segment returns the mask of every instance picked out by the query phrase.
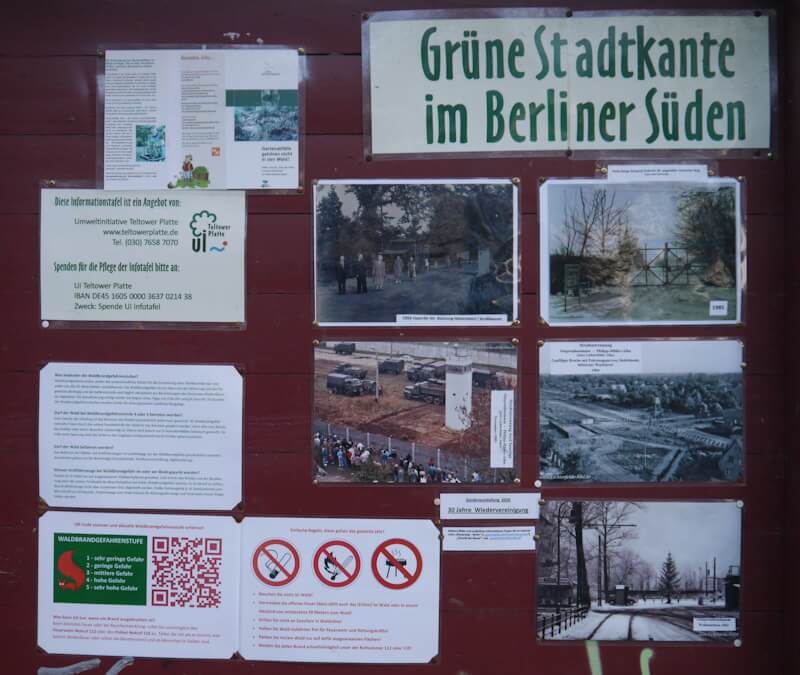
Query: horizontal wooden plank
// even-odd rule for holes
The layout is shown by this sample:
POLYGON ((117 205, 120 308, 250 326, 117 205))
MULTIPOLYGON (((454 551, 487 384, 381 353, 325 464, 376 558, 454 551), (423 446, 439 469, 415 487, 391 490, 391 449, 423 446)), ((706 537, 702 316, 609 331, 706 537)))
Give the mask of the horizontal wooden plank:
POLYGON ((0 370, 34 370, 43 362, 58 360, 70 361, 155 362, 244 363, 248 372, 292 373, 307 372, 307 352, 296 348, 297 344, 311 344, 311 304, 306 294, 270 294, 249 296, 247 302, 247 329, 242 331, 174 331, 138 330, 101 331, 44 329, 39 327, 38 301, 34 292, 18 293, 0 292, 0 306, 5 307, 6 319, 17 330, 0 333, 0 370), (269 339, 269 348, 265 348, 265 339, 269 339))
MULTIPOLYGON (((519 178, 522 213, 536 213, 539 177, 593 177, 595 168, 593 161, 563 158, 533 159, 508 159, 498 158, 481 160, 479 172, 474 161, 455 162, 448 159, 367 161, 363 155, 361 135, 311 135, 306 138, 305 175, 304 180, 306 188, 302 193, 287 195, 253 193, 247 202, 250 213, 310 213, 312 206, 310 189, 316 179, 379 179, 476 178, 519 178)), ((94 136, 32 135, 30 136, 0 136, 0 171, 15 178, 0 185, 0 214, 38 213, 39 187, 43 179, 55 179, 59 181, 83 181, 95 185, 95 140, 94 136)), ((781 160, 762 160, 730 164, 736 175, 743 175, 757 187, 748 187, 755 197, 745 202, 748 215, 783 213, 782 191, 784 166, 781 160)))

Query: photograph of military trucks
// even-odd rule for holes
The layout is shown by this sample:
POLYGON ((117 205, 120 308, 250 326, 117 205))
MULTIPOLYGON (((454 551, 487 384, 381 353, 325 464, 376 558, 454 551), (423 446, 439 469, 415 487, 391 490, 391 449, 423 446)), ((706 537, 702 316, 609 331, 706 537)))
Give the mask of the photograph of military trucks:
POLYGON ((598 341, 591 342, 547 341, 540 350, 539 409, 539 433, 540 479, 549 481, 606 482, 743 481, 744 467, 742 343, 731 339, 701 340, 674 339, 670 340, 598 341))
POLYGON ((510 179, 409 181, 405 180, 319 181, 315 183, 315 293, 316 321, 322 325, 507 325, 517 318, 518 293, 517 242, 518 221, 517 188, 510 179))
POLYGON ((537 532, 537 637, 541 640, 565 640, 697 642, 731 643, 740 637, 741 541, 742 512, 736 501, 587 501, 547 500, 541 509, 537 532))
POLYGON ((392 341, 348 342, 324 342, 315 347, 314 408, 312 435, 313 479, 325 482, 348 482, 410 484, 480 482, 513 482, 517 469, 491 466, 492 424, 497 412, 492 409, 492 393, 517 391, 517 349, 509 342, 446 341, 430 342, 392 341))
POLYGON ((541 317, 552 325, 679 324, 707 324, 734 323, 740 319, 743 238, 739 181, 727 178, 711 178, 689 182, 558 179, 548 180, 540 187, 540 255, 541 317))

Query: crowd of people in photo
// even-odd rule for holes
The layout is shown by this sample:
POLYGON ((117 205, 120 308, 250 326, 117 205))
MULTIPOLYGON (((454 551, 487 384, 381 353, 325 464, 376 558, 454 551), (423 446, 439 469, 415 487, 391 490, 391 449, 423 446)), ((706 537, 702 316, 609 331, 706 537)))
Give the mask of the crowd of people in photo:
MULTIPOLYGON (((339 257, 335 265, 335 275, 337 283, 338 294, 342 295, 347 293, 347 280, 356 277, 356 294, 367 293, 367 278, 371 277, 373 290, 383 290, 386 283, 399 284, 406 280, 413 282, 417 279, 419 273, 425 273, 439 266, 440 260, 431 261, 428 257, 424 257, 419 263, 414 255, 403 256, 399 255, 386 259, 383 254, 377 254, 371 264, 365 257, 363 253, 358 253, 354 260, 349 260, 344 256, 339 257)), ((446 259, 442 261, 442 265, 449 267, 454 263, 448 255, 446 259)), ((459 256, 455 256, 455 264, 461 266, 464 260, 459 256)))
MULTIPOLYGON (((432 457, 426 464, 415 461, 410 453, 401 458, 396 451, 391 450, 387 447, 377 447, 339 437, 335 434, 324 434, 317 431, 313 437, 313 445, 318 465, 326 474, 329 466, 343 471, 353 470, 370 465, 379 467, 388 482, 420 484, 431 483, 463 483, 455 473, 437 466, 432 457)), ((479 471, 473 471, 469 482, 480 483, 482 479, 479 471)))

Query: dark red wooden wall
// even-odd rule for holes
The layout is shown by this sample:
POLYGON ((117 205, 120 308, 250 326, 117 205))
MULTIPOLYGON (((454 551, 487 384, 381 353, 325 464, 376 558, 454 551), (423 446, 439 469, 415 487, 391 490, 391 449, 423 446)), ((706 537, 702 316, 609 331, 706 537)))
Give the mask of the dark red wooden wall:
MULTIPOLYGON (((365 162, 362 152, 361 13, 378 10, 486 6, 494 3, 469 0, 251 0, 160 2, 152 0, 6 1, 0 15, 0 444, 0 673, 31 673, 40 665, 66 665, 80 658, 42 654, 36 647, 37 406, 38 370, 47 360, 238 363, 246 374, 244 513, 250 515, 358 516, 435 518, 436 487, 314 486, 311 482, 309 443, 313 339, 346 335, 341 331, 322 332, 312 326, 311 194, 248 196, 247 331, 234 333, 194 332, 47 330, 38 327, 38 186, 41 179, 95 181, 95 81, 98 45, 225 43, 224 32, 240 33, 239 42, 302 46, 307 54, 305 185, 317 178, 406 177, 521 177, 523 292, 520 327, 454 333, 519 339, 522 375, 522 486, 530 491, 536 478, 536 404, 537 340, 554 337, 737 336, 746 342, 747 480, 743 486, 664 486, 552 489, 545 496, 579 495, 595 498, 732 498, 745 500, 744 526, 742 646, 655 644, 653 675, 788 674, 799 672, 800 544, 800 465, 796 460, 795 424, 800 422, 796 384, 800 378, 800 281, 796 213, 800 134, 795 130, 800 92, 800 12, 795 3, 708 1, 703 8, 777 9, 781 141, 774 159, 721 160, 720 175, 744 177, 747 198, 748 284, 743 327, 550 330, 538 323, 537 177, 592 176, 595 162, 554 158, 365 162)), ((434 664, 422 666, 335 666, 247 662, 138 659, 126 674, 352 673, 589 674, 584 644, 537 645, 535 638, 535 553, 443 554, 441 580, 440 655, 434 664)), ((614 675, 638 675, 640 645, 602 645, 603 673, 614 675)), ((572 2, 572 9, 698 8, 695 0, 590 2, 572 2)), ((345 333, 353 337, 397 334, 383 329, 345 333)), ((405 331, 405 335, 445 337, 430 328, 405 331)), ((509 0, 500 6, 531 5, 509 0)))

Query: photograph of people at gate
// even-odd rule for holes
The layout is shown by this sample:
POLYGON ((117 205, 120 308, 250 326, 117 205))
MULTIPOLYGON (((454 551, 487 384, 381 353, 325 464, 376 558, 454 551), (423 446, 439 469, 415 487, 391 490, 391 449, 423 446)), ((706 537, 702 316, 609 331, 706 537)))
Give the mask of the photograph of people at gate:
POLYGON ((688 181, 548 180, 540 189, 541 269, 541 316, 551 324, 577 325, 734 323, 740 319, 743 238, 740 214, 740 183, 735 179, 707 179, 688 181))
POLYGON ((315 193, 315 267, 316 321, 322 325, 508 325, 518 317, 517 189, 513 181, 506 179, 448 181, 319 181, 315 193))

